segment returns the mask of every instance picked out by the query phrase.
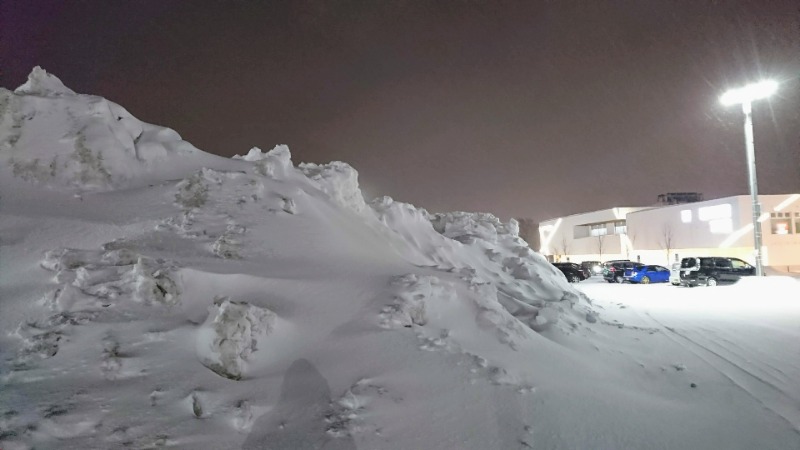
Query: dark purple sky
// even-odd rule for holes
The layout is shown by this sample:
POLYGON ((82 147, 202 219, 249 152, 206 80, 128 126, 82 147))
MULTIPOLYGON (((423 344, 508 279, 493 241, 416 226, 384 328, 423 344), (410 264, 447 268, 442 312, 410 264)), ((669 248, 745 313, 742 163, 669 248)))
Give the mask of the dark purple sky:
POLYGON ((386 195, 436 211, 469 210, 541 220, 566 214, 615 206, 652 204, 659 192, 700 190, 707 198, 747 193, 741 110, 721 108, 717 98, 724 90, 766 76, 783 82, 777 97, 754 106, 759 187, 763 193, 800 192, 800 5, 795 1, 518 1, 328 1, 312 0, 245 2, 1 0, 0 9, 0 85, 12 89, 23 82, 33 65, 41 65, 77 92, 99 94, 121 104, 141 120, 171 127, 202 150, 227 156, 244 153, 254 145, 266 150, 277 144, 289 144, 295 162, 345 161, 357 168, 366 197, 386 195))

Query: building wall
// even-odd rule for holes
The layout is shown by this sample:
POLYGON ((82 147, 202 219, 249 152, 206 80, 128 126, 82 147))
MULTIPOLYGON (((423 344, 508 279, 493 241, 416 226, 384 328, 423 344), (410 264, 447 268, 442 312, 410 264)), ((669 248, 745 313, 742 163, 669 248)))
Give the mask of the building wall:
MULTIPOLYGON (((627 216, 629 238, 633 241, 635 254, 646 255, 652 263, 662 264, 667 262, 666 248, 670 247, 670 262, 675 260, 674 254, 721 256, 738 257, 752 263, 754 262, 754 246, 751 196, 744 195, 688 204, 671 206, 632 213, 627 216), (729 209, 730 228, 714 228, 711 222, 715 220, 723 221, 727 219, 725 209, 729 209), (711 214, 718 219, 708 220, 708 211, 724 213, 719 215, 711 214), (667 238, 671 235, 671 245, 667 245, 667 238), (685 221, 687 215, 691 215, 691 221, 685 221), (658 257, 658 251, 664 253, 658 257)), ((763 195, 758 197, 762 208, 762 254, 764 266, 800 266, 800 233, 794 232, 783 235, 773 233, 770 213, 779 212, 791 214, 790 225, 796 228, 800 215, 800 195, 763 195)))
POLYGON ((540 252, 554 260, 579 262, 587 260, 605 260, 626 258, 627 250, 625 235, 615 233, 613 223, 617 221, 624 221, 627 214, 644 208, 623 207, 604 210, 574 215, 542 222, 539 227, 541 247, 540 252), (590 225, 606 224, 606 235, 600 236, 591 236, 590 225))
MULTIPOLYGON (((769 195, 759 196, 762 209, 762 256, 764 265, 780 268, 800 267, 800 193, 790 195, 769 195), (790 214, 789 223, 791 229, 789 234, 777 234, 773 229, 773 218, 768 216, 774 213, 790 214)), ((751 203, 750 197, 743 196, 741 204, 747 218, 747 224, 752 224, 751 203)), ((752 230, 748 230, 747 234, 738 239, 735 245, 741 245, 752 249, 753 241, 752 230)))
MULTIPOLYGON (((631 259, 647 263, 667 265, 685 256, 698 255, 737 257, 754 264, 752 213, 750 196, 744 195, 686 204, 647 208, 618 208, 570 216, 540 223, 541 252, 556 259, 578 262, 590 260, 631 259), (613 234, 613 227, 603 239, 602 256, 599 251, 598 237, 584 235, 586 224, 612 221, 625 219, 626 234, 613 234)), ((762 209, 762 254, 764 265, 792 269, 800 267, 800 194, 758 196, 762 209), (786 229, 787 221, 789 229, 787 234, 777 233, 786 229), (770 217, 774 213, 780 213, 783 217, 770 217)))
MULTIPOLYGON (((629 238, 634 254, 642 255, 642 261, 658 264, 666 264, 675 260, 674 253, 692 253, 720 249, 732 231, 739 229, 742 225, 739 197, 724 198, 688 204, 675 205, 630 213, 627 217, 629 238), (701 208, 703 212, 721 210, 724 213, 711 220, 730 220, 730 231, 714 233, 710 230, 709 220, 701 220, 701 208), (690 221, 686 221, 685 215, 690 215, 690 221), (646 260, 643 255, 649 255, 646 260)), ((702 253, 714 256, 710 253, 702 253)))

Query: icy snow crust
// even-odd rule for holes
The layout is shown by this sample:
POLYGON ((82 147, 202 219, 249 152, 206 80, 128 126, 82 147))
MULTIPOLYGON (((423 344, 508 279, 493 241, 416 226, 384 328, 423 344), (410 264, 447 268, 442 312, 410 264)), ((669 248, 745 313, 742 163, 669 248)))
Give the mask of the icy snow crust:
POLYGON ((293 165, 286 145, 267 152, 255 148, 228 161, 199 151, 170 130, 142 123, 106 99, 75 94, 37 67, 28 82, 14 92, 0 90, 0 185, 2 189, 0 283, 0 448, 276 448, 486 449, 491 448, 750 448, 792 448, 798 418, 784 412, 784 421, 762 418, 748 409, 700 423, 691 411, 699 405, 680 372, 649 369, 629 380, 652 351, 621 353, 614 348, 618 339, 645 339, 657 332, 643 326, 628 330, 594 305, 519 237, 516 221, 504 223, 489 214, 456 213, 436 214, 384 197, 365 203, 353 168, 341 162, 293 165), (724 425, 743 418, 760 427, 755 434, 724 425), (703 433, 706 425, 728 434, 709 439, 703 433))

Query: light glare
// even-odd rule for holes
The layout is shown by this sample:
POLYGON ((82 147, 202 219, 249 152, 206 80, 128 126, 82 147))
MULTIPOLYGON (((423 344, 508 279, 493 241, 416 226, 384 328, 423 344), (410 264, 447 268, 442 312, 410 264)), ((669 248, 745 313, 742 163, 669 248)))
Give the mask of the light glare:
POLYGON ((549 246, 551 241, 562 222, 562 218, 558 218, 554 225, 550 225, 546 226, 546 230, 544 229, 545 227, 540 228, 540 238, 541 242, 540 251, 541 254, 549 254, 549 246))
POLYGON ((720 243, 719 248, 728 248, 739 239, 752 230, 754 227, 752 223, 750 223, 732 233, 720 243))
POLYGON ((775 211, 778 212, 782 211, 784 209, 799 199, 800 199, 800 194, 793 194, 778 205, 775 207, 775 211))
POLYGON ((720 98, 721 104, 728 106, 736 104, 741 104, 768 97, 777 91, 778 83, 773 80, 766 80, 760 82, 747 85, 741 88, 728 90, 720 98))

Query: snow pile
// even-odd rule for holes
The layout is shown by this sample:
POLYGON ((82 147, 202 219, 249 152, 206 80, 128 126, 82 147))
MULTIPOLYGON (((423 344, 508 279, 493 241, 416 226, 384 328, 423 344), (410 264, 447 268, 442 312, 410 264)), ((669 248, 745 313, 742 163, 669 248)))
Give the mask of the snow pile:
POLYGON ((670 301, 635 312, 635 300, 650 297, 635 286, 586 284, 602 302, 592 302, 518 236, 518 223, 476 213, 434 214, 384 196, 366 204, 358 186, 358 173, 345 163, 294 165, 286 145, 225 160, 199 151, 170 130, 139 122, 117 105, 100 98, 72 93, 53 77, 38 69, 18 92, 0 91, 0 186, 3 190, 0 234, 0 448, 375 448, 396 449, 419 448, 796 448, 798 369, 785 362, 800 358, 783 343, 794 341, 800 308, 787 302, 773 315, 763 283, 743 283, 744 296, 731 303, 724 291, 693 291, 690 301, 670 301), (627 305, 605 297, 602 288, 634 291, 627 305), (675 318, 677 308, 692 306, 693 319, 675 318), (790 352, 772 358, 774 347, 790 352))

